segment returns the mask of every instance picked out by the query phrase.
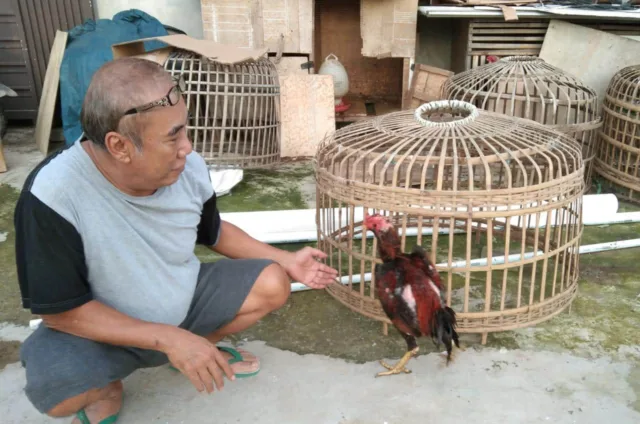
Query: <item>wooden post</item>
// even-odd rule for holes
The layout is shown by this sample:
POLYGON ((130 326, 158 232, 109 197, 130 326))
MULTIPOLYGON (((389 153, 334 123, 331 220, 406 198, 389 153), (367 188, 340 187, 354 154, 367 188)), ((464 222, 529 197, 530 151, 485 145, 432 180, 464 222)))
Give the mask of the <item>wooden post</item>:
POLYGON ((3 148, 2 139, 0 139, 0 173, 3 173, 7 171, 7 168, 3 151, 3 148))

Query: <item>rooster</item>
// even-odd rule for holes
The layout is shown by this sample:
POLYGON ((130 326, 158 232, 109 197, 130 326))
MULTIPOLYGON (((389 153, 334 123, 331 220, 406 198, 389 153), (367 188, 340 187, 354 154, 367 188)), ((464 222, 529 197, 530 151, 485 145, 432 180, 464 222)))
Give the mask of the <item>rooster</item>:
POLYGON ((378 253, 383 263, 375 265, 375 289, 384 311, 407 343, 407 351, 399 362, 393 367, 383 361, 379 361, 388 371, 378 373, 376 377, 412 372, 405 367, 409 360, 418 353, 417 337, 430 336, 436 345, 444 344, 447 351, 446 362, 447 366, 452 358, 453 343, 460 349, 456 327, 456 313, 444 303, 443 288, 439 274, 428 258, 422 246, 416 246, 410 254, 402 253, 400 239, 395 228, 388 219, 378 214, 371 215, 365 214, 363 228, 374 233, 378 243, 378 253))

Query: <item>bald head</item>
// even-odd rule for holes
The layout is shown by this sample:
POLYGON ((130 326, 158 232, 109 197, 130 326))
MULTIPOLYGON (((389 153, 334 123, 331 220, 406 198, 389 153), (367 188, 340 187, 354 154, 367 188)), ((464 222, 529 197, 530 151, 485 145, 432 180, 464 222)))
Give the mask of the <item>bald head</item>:
POLYGON ((170 75, 158 64, 148 60, 137 58, 121 58, 105 64, 94 74, 84 99, 80 118, 82 127, 87 138, 100 147, 104 148, 106 135, 113 130, 131 139, 138 148, 142 147, 141 132, 145 119, 144 114, 123 115, 128 109, 139 106, 164 96, 173 83, 170 75))

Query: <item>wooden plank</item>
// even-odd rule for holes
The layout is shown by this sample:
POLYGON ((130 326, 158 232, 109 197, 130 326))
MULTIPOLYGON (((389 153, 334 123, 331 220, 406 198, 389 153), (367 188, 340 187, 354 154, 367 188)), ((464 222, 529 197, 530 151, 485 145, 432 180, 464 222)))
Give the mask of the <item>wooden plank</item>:
POLYGON ((471 42, 471 49, 511 49, 515 48, 528 49, 535 49, 540 47, 540 44, 535 44, 531 43, 527 44, 523 43, 475 43, 471 42))
POLYGON ((496 34, 504 36, 504 38, 508 38, 512 35, 516 35, 533 34, 545 36, 546 32, 546 28, 536 29, 510 29, 506 28, 504 29, 498 29, 474 30, 471 36, 475 37, 478 35, 491 35, 496 34))
POLYGON ((314 156, 319 144, 325 136, 335 131, 335 112, 333 78, 329 75, 300 75, 293 74, 279 76, 281 94, 280 98, 281 110, 281 157, 307 157, 314 156))
POLYGON ((557 67, 573 75, 595 90, 601 103, 612 77, 621 69, 627 66, 636 65, 640 56, 640 42, 604 32, 558 20, 552 20, 539 56, 548 63, 557 67))
POLYGON ((411 60, 412 59, 406 58, 403 61, 403 70, 402 93, 402 97, 401 101, 402 109, 406 109, 410 102, 411 97, 410 92, 410 78, 411 72, 410 68, 411 60))
POLYGON ((482 42, 495 41, 499 42, 510 41, 516 42, 532 41, 536 41, 540 42, 544 41, 544 35, 539 36, 514 36, 510 37, 494 36, 474 36, 472 39, 473 42, 482 42))
POLYGON ((254 48, 261 47, 262 31, 261 25, 256 25, 261 22, 261 18, 259 18, 261 6, 259 0, 201 0, 204 39, 212 40, 220 43, 233 45, 242 48, 254 48))
POLYGON ((533 55, 537 56, 540 51, 539 47, 538 49, 529 49, 503 50, 499 49, 493 50, 479 50, 471 52, 470 51, 470 55, 475 56, 484 56, 493 55, 503 57, 507 56, 520 55, 533 55))
POLYGON ((305 53, 311 55, 313 58, 313 42, 314 20, 314 0, 298 0, 299 6, 299 31, 300 35, 299 50, 295 53, 305 53))
POLYGON ((362 55, 369 57, 383 58, 394 57, 415 57, 415 47, 418 7, 418 0, 390 0, 386 1, 374 0, 361 0, 360 5, 361 27, 361 37, 363 41, 362 55))
POLYGON ((55 109, 58 91, 60 76, 60 68, 66 46, 68 34, 64 31, 57 31, 53 43, 44 80, 42 94, 38 110, 38 114, 35 131, 35 138, 36 144, 41 153, 46 156, 48 152, 50 136, 55 109))
POLYGON ((300 52, 300 35, 299 4, 297 0, 261 0, 262 9, 261 14, 262 18, 263 38, 264 46, 269 48, 273 52, 277 52, 279 47, 281 36, 283 36, 284 46, 284 52, 300 52))
POLYGON ((313 27, 313 0, 201 0, 201 4, 204 38, 244 48, 267 48, 272 52, 277 52, 281 45, 285 53, 312 53, 313 27))
POLYGON ((1 137, 0 139, 0 173, 3 173, 7 171, 7 168, 3 150, 3 145, 1 137))
POLYGON ((410 92, 412 97, 408 108, 416 108, 425 103, 441 99, 441 88, 448 78, 454 75, 454 72, 426 65, 420 64, 415 67, 415 69, 410 92))
POLYGON ((517 22, 515 23, 503 22, 499 20, 494 20, 492 21, 473 21, 470 23, 471 29, 484 28, 548 28, 548 21, 532 22, 517 22))

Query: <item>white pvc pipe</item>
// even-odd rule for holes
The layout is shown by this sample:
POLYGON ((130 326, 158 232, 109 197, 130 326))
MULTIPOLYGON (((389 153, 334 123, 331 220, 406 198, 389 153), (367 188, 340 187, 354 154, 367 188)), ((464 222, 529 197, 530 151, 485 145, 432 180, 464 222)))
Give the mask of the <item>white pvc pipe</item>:
MULTIPOLYGON (((311 209, 222 213, 221 218, 239 227, 256 239, 266 243, 276 244, 283 243, 310 242, 317 241, 316 210, 311 209)), ((583 195, 583 225, 602 225, 606 224, 640 222, 640 212, 617 214, 618 204, 616 196, 612 194, 603 194, 599 195, 583 195)), ((334 210, 335 226, 340 229, 348 224, 349 210, 343 207, 341 215, 338 209, 334 210)), ((354 222, 360 222, 364 216, 363 207, 354 208, 354 222)), ((539 227, 546 226, 546 213, 542 212, 539 219, 539 227)), ((408 236, 417 236, 417 228, 410 228, 406 230, 408 236)), ((422 235, 433 235, 432 228, 423 228, 422 235)), ((448 234, 448 228, 441 227, 438 234, 448 234)), ((555 210, 551 214, 551 223, 555 226, 555 210)), ((517 225, 518 217, 512 217, 510 223, 517 225)), ((528 225, 529 229, 535 227, 535 218, 528 225)), ((497 218, 495 222, 504 224, 505 220, 497 218)), ((372 238, 373 234, 369 231, 366 238, 372 238)), ((465 233, 456 228, 455 233, 465 233)), ((498 209, 506 211, 506 206, 498 209)), ((362 238, 358 234, 355 239, 362 238)))
POLYGON ((607 242, 581 246, 579 249, 579 254, 585 254, 601 252, 605 251, 622 249, 629 248, 640 247, 640 238, 635 239, 625 240, 621 241, 607 242))

